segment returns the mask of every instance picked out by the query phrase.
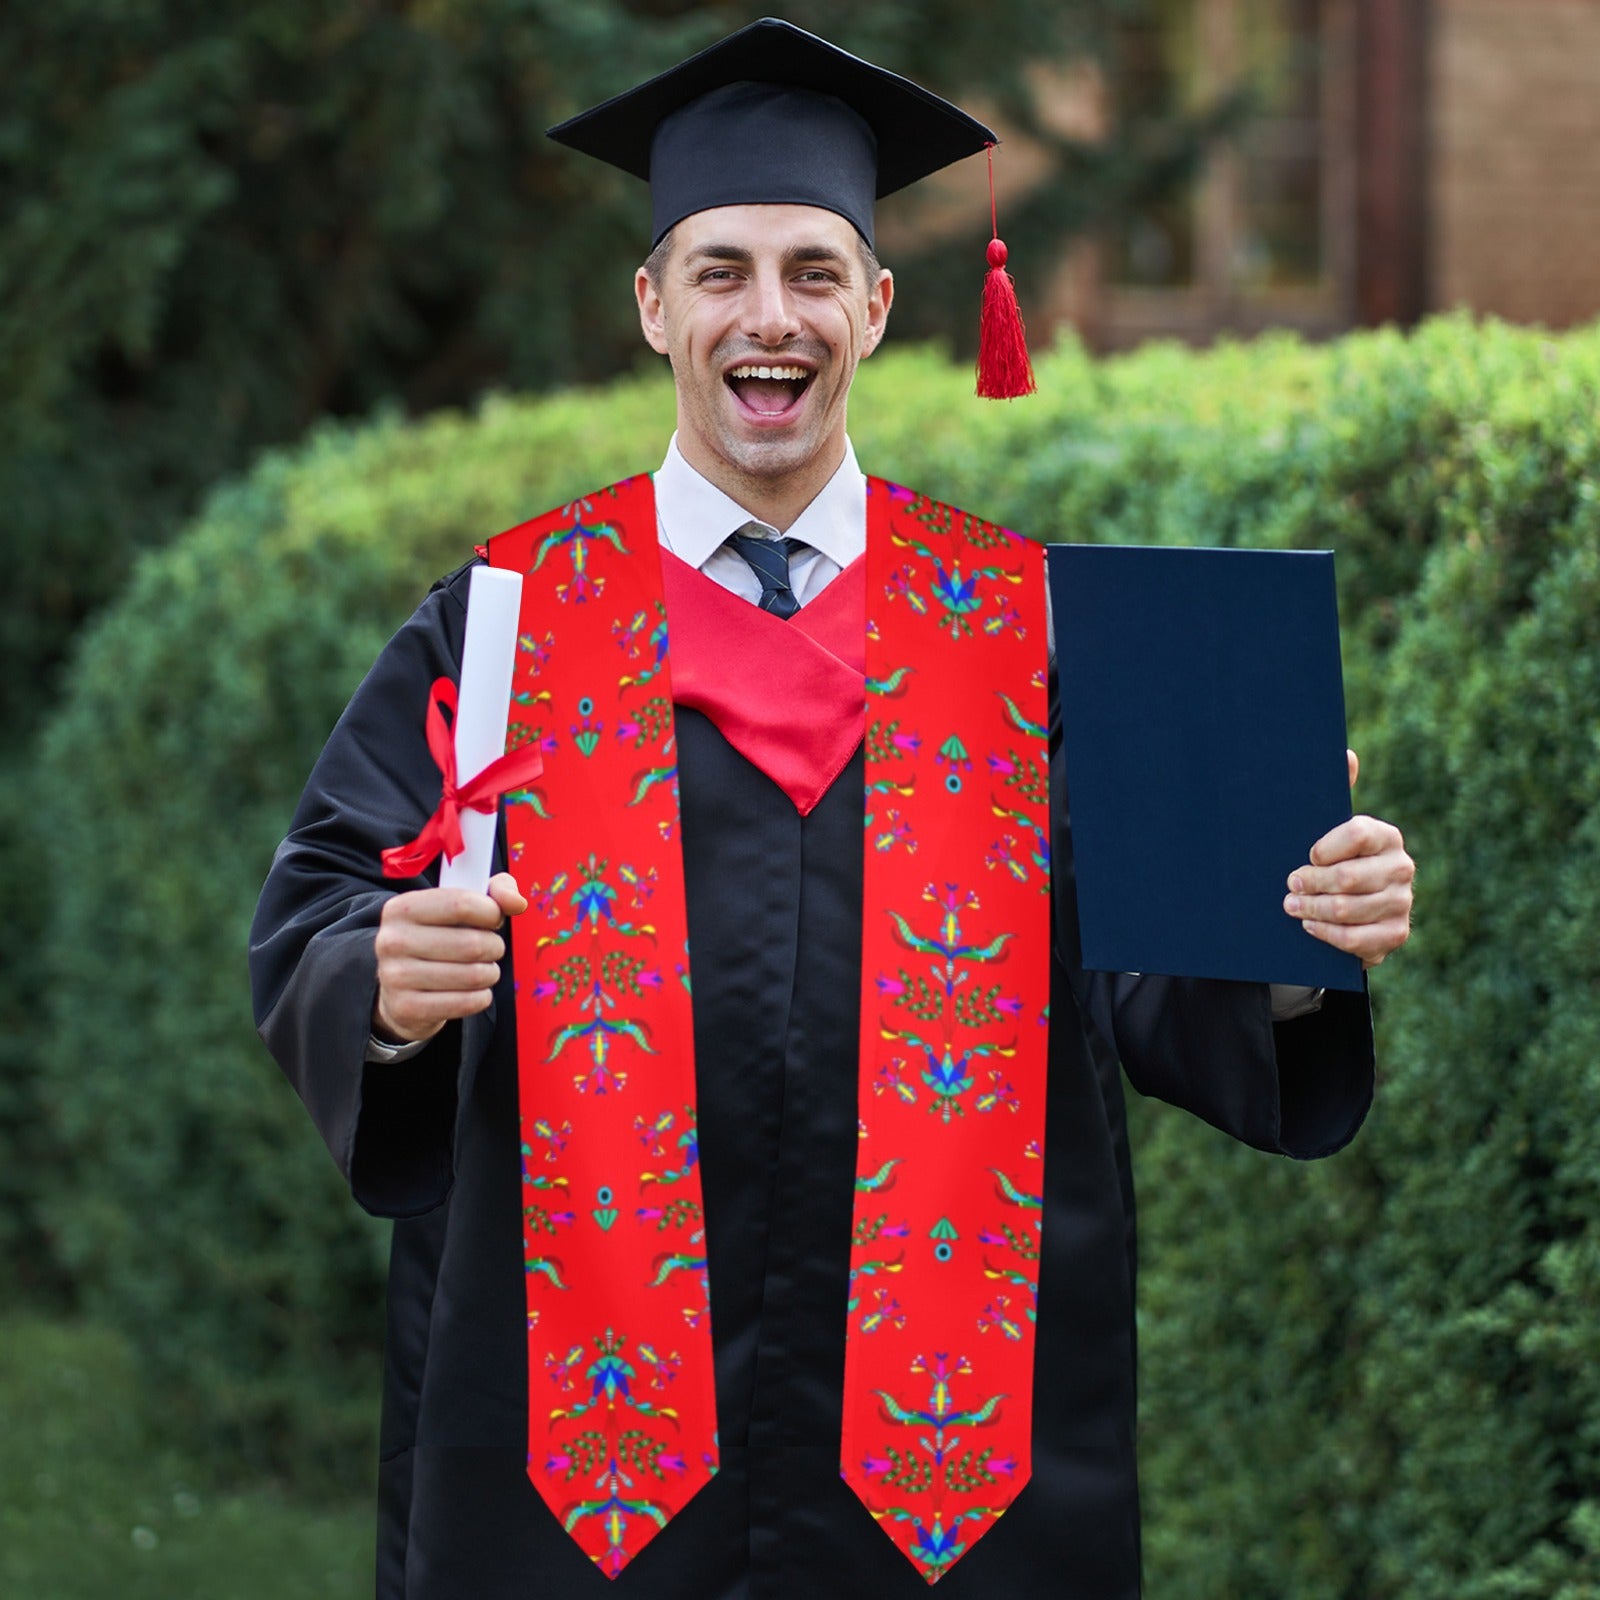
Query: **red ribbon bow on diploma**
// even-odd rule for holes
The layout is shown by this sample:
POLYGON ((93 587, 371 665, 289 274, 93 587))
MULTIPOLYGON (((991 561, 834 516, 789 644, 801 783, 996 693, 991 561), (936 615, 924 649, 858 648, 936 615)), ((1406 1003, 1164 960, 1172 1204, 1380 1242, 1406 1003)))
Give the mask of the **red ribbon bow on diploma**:
POLYGON ((449 678, 440 677, 430 686, 426 725, 427 744, 442 777, 442 794, 436 810, 412 842, 383 851, 381 860, 385 877, 408 878, 422 873, 442 851, 447 861, 460 854, 464 846, 459 814, 465 807, 487 814, 494 812, 501 796, 523 787, 541 775, 545 767, 536 744, 527 744, 492 761, 464 785, 458 786, 453 729, 458 707, 458 688, 449 678), (448 724, 443 712, 450 712, 448 724))

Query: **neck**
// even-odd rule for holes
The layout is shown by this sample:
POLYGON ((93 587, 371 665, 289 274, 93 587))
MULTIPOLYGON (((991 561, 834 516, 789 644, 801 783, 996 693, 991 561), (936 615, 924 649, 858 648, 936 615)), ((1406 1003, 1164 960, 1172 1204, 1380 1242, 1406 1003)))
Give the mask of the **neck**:
POLYGON ((843 435, 794 470, 773 476, 750 473, 707 449, 680 430, 678 447, 686 462, 752 516, 785 534, 833 477, 845 457, 845 443, 843 435))

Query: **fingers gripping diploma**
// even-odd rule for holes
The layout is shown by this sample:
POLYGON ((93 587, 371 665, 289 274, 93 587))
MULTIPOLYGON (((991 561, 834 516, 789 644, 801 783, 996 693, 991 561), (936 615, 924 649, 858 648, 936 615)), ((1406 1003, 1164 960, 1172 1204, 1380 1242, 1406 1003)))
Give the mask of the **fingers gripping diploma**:
MULTIPOLYGON (((1308 933, 1359 957, 1367 969, 1377 965, 1409 938, 1415 865, 1396 826, 1367 815, 1357 815, 1325 834, 1312 846, 1309 863, 1290 873, 1284 910, 1300 920, 1308 933)), ((1355 752, 1348 751, 1350 783, 1354 787, 1360 766, 1355 752)))
POLYGON ((481 1012, 489 1006, 507 948, 500 931, 506 917, 522 913, 528 906, 510 874, 502 873, 491 878, 486 895, 460 889, 427 889, 397 894, 384 905, 376 938, 378 989, 373 1011, 373 1028, 379 1037, 394 1042, 424 1041, 439 1032, 447 1022, 481 1012))

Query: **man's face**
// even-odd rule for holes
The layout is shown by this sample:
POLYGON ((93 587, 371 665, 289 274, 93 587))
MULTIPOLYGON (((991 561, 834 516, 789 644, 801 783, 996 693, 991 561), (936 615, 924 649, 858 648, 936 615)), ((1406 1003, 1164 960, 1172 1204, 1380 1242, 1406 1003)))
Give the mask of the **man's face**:
POLYGON ((857 364, 880 341, 893 292, 889 273, 870 275, 854 228, 839 215, 813 206, 735 205, 697 213, 679 222, 658 288, 641 268, 636 281, 642 328, 652 348, 669 357, 676 380, 679 447, 688 462, 714 481, 760 480, 768 488, 789 477, 819 477, 818 488, 843 457, 848 393, 857 364))

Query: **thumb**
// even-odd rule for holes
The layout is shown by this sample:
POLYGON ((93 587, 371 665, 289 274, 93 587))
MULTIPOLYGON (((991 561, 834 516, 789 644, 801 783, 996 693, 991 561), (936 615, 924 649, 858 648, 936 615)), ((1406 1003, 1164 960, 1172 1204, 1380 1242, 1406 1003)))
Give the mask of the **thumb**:
POLYGON ((486 890, 505 915, 512 916, 518 915, 527 909, 529 903, 518 887, 513 876, 506 871, 492 876, 486 890))
POLYGON ((1353 790, 1357 783, 1360 767, 1359 757, 1355 751, 1347 748, 1347 762, 1349 778, 1349 786, 1353 790))

